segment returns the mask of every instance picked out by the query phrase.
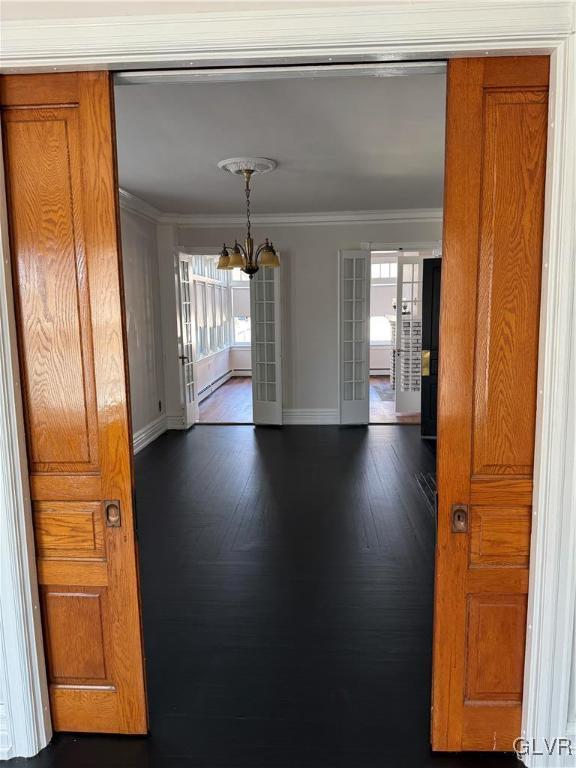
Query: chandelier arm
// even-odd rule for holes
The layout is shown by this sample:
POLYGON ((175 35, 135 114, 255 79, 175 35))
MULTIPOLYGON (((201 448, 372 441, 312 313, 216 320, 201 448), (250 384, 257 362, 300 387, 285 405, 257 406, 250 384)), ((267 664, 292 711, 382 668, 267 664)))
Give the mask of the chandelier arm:
POLYGON ((248 260, 247 252, 242 244, 238 242, 236 242, 236 244, 240 250, 245 259, 248 260))

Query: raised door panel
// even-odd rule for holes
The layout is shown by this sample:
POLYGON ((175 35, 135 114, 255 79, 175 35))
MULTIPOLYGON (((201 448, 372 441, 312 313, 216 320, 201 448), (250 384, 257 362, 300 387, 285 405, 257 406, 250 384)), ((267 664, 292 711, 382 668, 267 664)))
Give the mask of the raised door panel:
POLYGON ((477 317, 475 399, 473 456, 475 474, 532 474, 536 404, 536 363, 538 340, 545 162, 547 126, 547 93, 540 91, 488 91, 484 100, 483 129, 485 140, 483 149, 477 317))
POLYGON ((117 186, 115 176, 110 76, 107 72, 0 77, 0 89, 12 259, 29 462, 35 538, 52 719, 56 730, 131 733, 143 733, 147 730, 135 539, 133 522, 131 448, 117 223, 117 186), (113 500, 121 510, 120 527, 107 525, 106 500, 113 500))
POLYGON ((78 108, 20 109, 4 112, 5 143, 9 149, 7 156, 8 191, 12 214, 11 235, 14 249, 18 253, 16 286, 20 319, 21 365, 26 393, 25 401, 29 435, 29 454, 33 471, 91 470, 97 467, 97 424, 87 276, 82 222, 78 108))
POLYGON ((549 60, 545 57, 452 60, 448 67, 447 127, 441 317, 438 430, 438 533, 436 563, 432 734, 433 749, 443 751, 476 750, 511 750, 520 730, 526 624, 536 406, 538 335, 542 252, 549 60), (453 505, 465 505, 468 511, 468 530, 456 533, 452 526, 453 505))

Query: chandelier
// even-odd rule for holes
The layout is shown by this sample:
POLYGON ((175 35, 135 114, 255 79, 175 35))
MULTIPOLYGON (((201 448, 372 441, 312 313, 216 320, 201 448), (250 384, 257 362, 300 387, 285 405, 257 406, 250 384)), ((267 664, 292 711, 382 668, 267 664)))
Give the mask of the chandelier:
POLYGON ((275 161, 265 158, 232 158, 218 162, 218 167, 236 175, 243 175, 245 183, 247 231, 243 246, 236 239, 232 248, 224 243, 216 268, 225 270, 239 268, 252 279, 261 266, 266 266, 275 268, 280 266, 279 256, 272 243, 267 237, 264 243, 255 248, 251 233, 250 207, 251 179, 254 174, 260 174, 272 171, 277 165, 275 161))

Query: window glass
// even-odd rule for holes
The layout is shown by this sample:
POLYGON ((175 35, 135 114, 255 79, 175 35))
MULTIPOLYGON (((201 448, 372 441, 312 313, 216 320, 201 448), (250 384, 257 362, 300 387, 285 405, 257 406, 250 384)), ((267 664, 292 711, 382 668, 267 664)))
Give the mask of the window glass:
POLYGON ((240 344, 249 344, 251 341, 251 318, 248 316, 238 316, 234 315, 234 342, 240 344))
POLYGON ((390 321, 388 317, 380 315, 370 317, 370 343, 390 343, 392 340, 392 330, 390 321))

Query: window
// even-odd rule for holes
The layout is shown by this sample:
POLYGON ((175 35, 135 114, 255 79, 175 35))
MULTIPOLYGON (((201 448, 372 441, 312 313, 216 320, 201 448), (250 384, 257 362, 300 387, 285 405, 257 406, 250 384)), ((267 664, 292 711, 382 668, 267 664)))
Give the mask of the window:
POLYGON ((232 286, 233 334, 233 340, 234 344, 250 344, 251 340, 250 293, 250 286, 232 286))
POLYGON ((251 318, 247 316, 234 316, 234 342, 238 344, 249 344, 251 341, 251 318))
POLYGON ((371 266, 371 278, 379 280, 396 280, 397 274, 397 265, 395 261, 394 262, 372 263, 371 266))
POLYGON ((231 271, 231 278, 233 282, 240 282, 249 281, 249 276, 239 268, 233 268, 231 271))
POLYGON ((390 321, 388 317, 382 315, 370 316, 370 344, 376 344, 380 343, 384 344, 388 344, 392 342, 392 329, 390 321))

